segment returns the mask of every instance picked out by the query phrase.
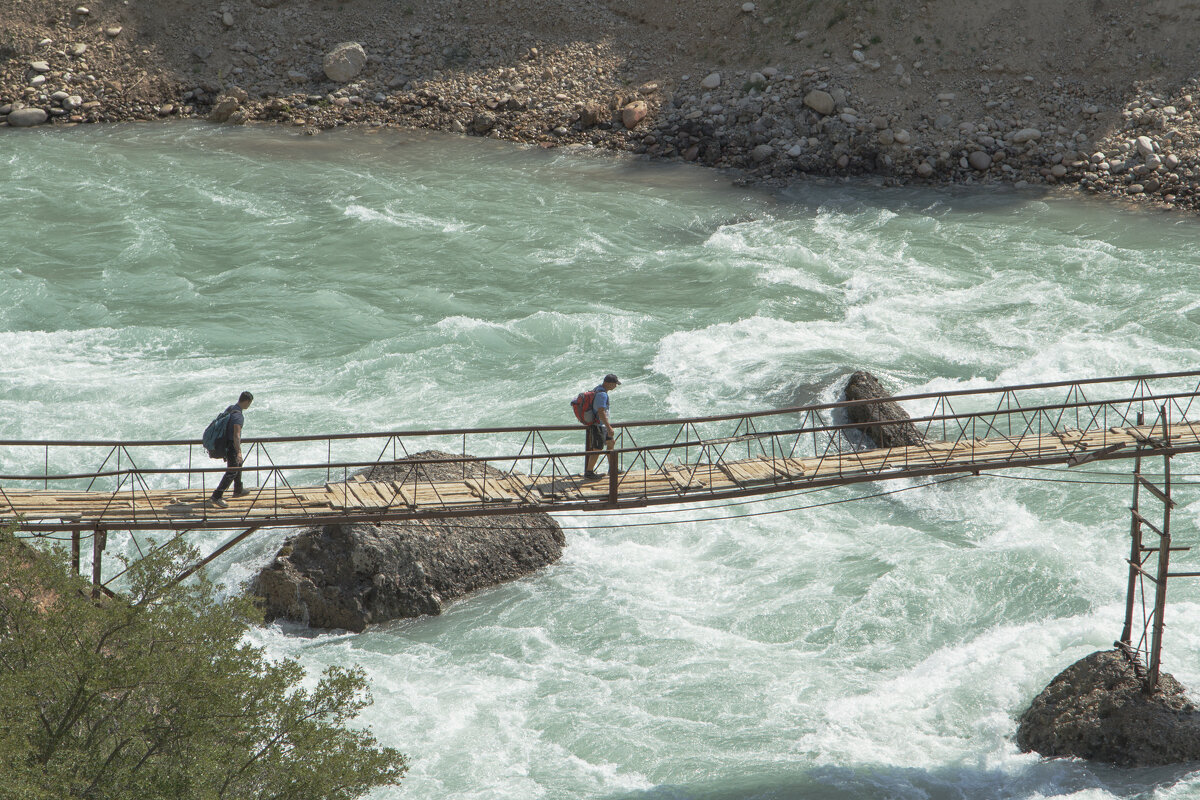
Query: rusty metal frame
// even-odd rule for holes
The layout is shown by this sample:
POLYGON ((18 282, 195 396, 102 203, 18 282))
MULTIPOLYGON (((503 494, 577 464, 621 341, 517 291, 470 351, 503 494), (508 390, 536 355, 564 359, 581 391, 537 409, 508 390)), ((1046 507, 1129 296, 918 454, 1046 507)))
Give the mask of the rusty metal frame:
MULTIPOLYGON (((537 511, 585 511, 737 497, 795 488, 813 488, 885 479, 1134 457, 1133 448, 1106 445, 1109 428, 1132 425, 1148 408, 1184 424, 1200 392, 1200 371, 907 395, 891 399, 913 409, 912 425, 947 444, 960 445, 979 439, 1006 440, 1014 450, 1007 459, 969 456, 969 464, 914 449, 920 463, 897 460, 869 464, 849 435, 866 427, 863 423, 834 423, 830 416, 855 406, 867 406, 888 400, 861 400, 678 420, 628 422, 617 425, 619 447, 610 460, 609 473, 617 472, 612 486, 633 484, 622 479, 629 471, 679 469, 685 484, 667 496, 571 497, 583 483, 567 463, 586 454, 560 444, 581 431, 577 425, 412 431, 246 439, 256 463, 241 468, 256 492, 243 517, 200 512, 169 517, 137 510, 147 492, 198 479, 201 489, 227 467, 196 467, 192 460, 195 441, 103 442, 0 441, 4 448, 34 448, 44 464, 41 473, 0 476, 0 498, 19 486, 85 484, 90 489, 108 482, 108 507, 86 519, 25 519, 19 525, 28 530, 78 531, 99 526, 122 530, 223 529, 238 521, 250 526, 263 521, 250 513, 280 509, 281 498, 299 499, 298 488, 323 472, 327 482, 410 455, 409 444, 431 439, 437 448, 463 454, 438 463, 460 463, 464 474, 476 462, 557 486, 544 502, 524 501, 503 505, 481 501, 477 508, 448 507, 416 461, 403 482, 415 490, 428 485, 435 502, 405 507, 396 489, 383 508, 359 513, 312 509, 278 514, 262 524, 271 527, 363 520, 374 521, 537 511), (736 458, 759 458, 771 463, 774 477, 767 485, 730 490, 691 486, 698 470, 717 468, 736 458), (1100 446, 1052 459, 1027 448, 1030 439, 1070 429, 1099 434, 1100 446), (836 475, 791 479, 786 468, 775 469, 783 458, 815 459, 817 470, 836 462, 836 475), (87 447, 104 449, 100 468, 87 473, 51 468, 52 461, 78 463, 73 454, 87 447), (146 448, 156 451, 153 461, 180 466, 143 467, 146 448), (277 451, 294 447, 306 458, 287 460, 277 451), (131 508, 117 513, 114 504, 124 497, 131 508), (324 460, 312 460, 312 452, 323 444, 324 460), (467 456, 470 446, 495 455, 467 456), (1117 396, 1098 399, 1108 387, 1117 396), (352 447, 349 459, 339 451, 352 447)), ((1191 452, 1164 439, 1156 453, 1191 452)))

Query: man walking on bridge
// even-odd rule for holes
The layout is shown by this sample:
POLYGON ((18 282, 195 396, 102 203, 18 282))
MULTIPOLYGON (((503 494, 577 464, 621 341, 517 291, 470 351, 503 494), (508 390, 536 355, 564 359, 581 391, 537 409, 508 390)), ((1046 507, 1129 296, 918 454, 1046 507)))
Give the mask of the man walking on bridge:
POLYGON ((241 468, 243 459, 241 451, 241 433, 244 422, 243 412, 249 408, 253 400, 253 394, 243 390, 237 403, 229 406, 224 413, 229 414, 226 432, 226 444, 225 451, 228 470, 224 474, 220 482, 209 500, 210 505, 225 509, 229 504, 221 497, 230 484, 234 484, 234 497, 240 497, 250 493, 243 487, 241 468))
POLYGON ((604 377, 602 384, 596 387, 591 410, 585 411, 585 421, 588 425, 587 432, 585 468, 585 478, 599 478, 594 468, 605 446, 611 451, 615 449, 615 433, 608 416, 609 402, 608 393, 621 383, 615 374, 610 373, 604 377))

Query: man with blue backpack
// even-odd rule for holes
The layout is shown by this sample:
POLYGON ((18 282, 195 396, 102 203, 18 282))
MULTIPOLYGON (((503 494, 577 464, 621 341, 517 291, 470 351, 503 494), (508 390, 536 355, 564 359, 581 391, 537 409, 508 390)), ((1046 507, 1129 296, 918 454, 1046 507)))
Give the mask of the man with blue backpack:
POLYGON ((599 477, 594 468, 605 446, 610 451, 615 449, 615 432, 608 416, 609 404, 608 393, 621 383, 615 374, 610 373, 604 377, 603 382, 590 392, 582 392, 571 402, 577 419, 587 426, 585 469, 584 477, 589 479, 599 477))
POLYGON ((209 505, 225 509, 229 504, 221 497, 232 482, 234 484, 234 498, 248 495, 249 491, 243 487, 241 468, 243 460, 241 449, 241 433, 244 422, 243 412, 250 407, 254 397, 249 391, 243 391, 237 403, 230 406, 210 424, 209 428, 205 433, 205 445, 208 449, 210 434, 214 434, 216 439, 213 448, 208 451, 212 457, 224 457, 228 468, 208 501, 209 505))

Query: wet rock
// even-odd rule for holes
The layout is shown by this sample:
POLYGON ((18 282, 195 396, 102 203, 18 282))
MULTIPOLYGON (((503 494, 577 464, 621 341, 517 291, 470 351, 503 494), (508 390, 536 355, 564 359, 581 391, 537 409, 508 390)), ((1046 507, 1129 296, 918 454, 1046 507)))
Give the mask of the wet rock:
POLYGON ((237 98, 232 96, 222 95, 215 103, 208 116, 209 121, 220 123, 231 121, 235 113, 239 111, 241 105, 237 98))
POLYGON ((486 134, 494 128, 497 120, 495 115, 489 112, 482 111, 474 115, 471 122, 471 130, 479 134, 486 134))
POLYGON ((1050 757, 1070 756, 1128 767, 1164 765, 1200 760, 1200 713, 1186 696, 1184 688, 1169 674, 1161 673, 1157 692, 1148 696, 1132 666, 1119 650, 1094 652, 1061 672, 1038 696, 1020 718, 1017 736, 1018 747, 1050 757))
POLYGON ((47 120, 49 116, 47 112, 40 108, 22 108, 11 111, 6 118, 9 125, 13 127, 30 127, 42 124, 47 120))
POLYGON ((332 81, 339 83, 346 83, 354 79, 361 72, 367 61, 367 55, 362 46, 356 42, 344 42, 338 44, 324 56, 322 64, 325 75, 332 81))
MULTIPOLYGON (((895 447, 922 444, 926 439, 912 423, 908 414, 894 401, 849 406, 846 410, 849 421, 861 425, 861 430, 879 447, 895 447)), ((869 371, 857 371, 850 376, 845 391, 845 400, 873 400, 892 397, 869 371)))
MULTIPOLYGON (((318 628, 339 628, 361 632, 367 625, 392 619, 439 614, 448 602, 478 589, 523 577, 559 559, 566 537, 552 518, 544 514, 525 514, 438 521, 420 521, 332 525, 304 530, 287 540, 272 563, 261 571, 250 587, 264 607, 268 619, 290 619, 318 628)), ((367 478, 413 482, 412 467, 402 461, 368 470, 367 478)), ((420 480, 462 479, 462 464, 422 465, 420 480)), ((500 475, 495 469, 473 464, 468 467, 468 476, 500 475)), ((443 453, 421 453, 413 459, 451 458, 443 453)))

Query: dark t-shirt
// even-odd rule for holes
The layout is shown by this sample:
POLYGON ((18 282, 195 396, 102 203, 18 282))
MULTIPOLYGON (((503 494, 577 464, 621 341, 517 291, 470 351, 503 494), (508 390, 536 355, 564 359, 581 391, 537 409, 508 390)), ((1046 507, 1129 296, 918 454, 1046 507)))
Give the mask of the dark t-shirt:
POLYGON ((237 404, 233 404, 226 409, 225 413, 230 414, 226 429, 226 439, 228 446, 232 447, 234 440, 234 425, 243 426, 244 422, 243 409, 237 404))

